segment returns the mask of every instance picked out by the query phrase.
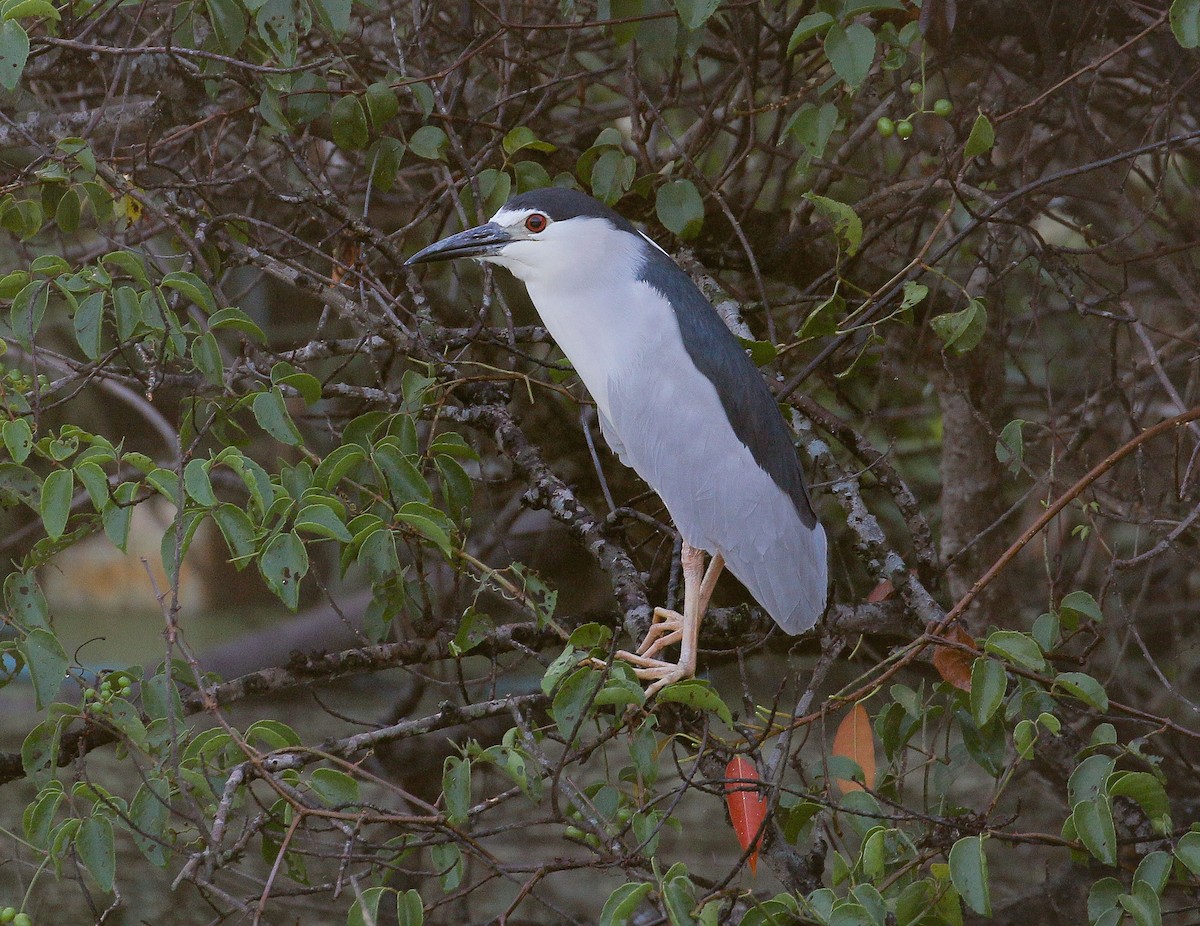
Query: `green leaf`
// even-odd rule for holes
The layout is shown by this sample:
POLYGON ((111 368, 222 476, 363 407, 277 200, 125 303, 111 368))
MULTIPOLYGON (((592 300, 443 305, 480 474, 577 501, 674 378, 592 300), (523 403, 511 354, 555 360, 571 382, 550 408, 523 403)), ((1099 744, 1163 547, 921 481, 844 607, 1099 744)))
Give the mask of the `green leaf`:
POLYGON ((439 126, 425 125, 417 129, 410 137, 408 141, 408 148, 419 157, 428 160, 444 160, 444 153, 449 144, 448 138, 445 133, 439 126))
POLYGON ((1015 665, 1033 671, 1042 671, 1045 666, 1043 654, 1036 642, 1030 635, 1016 631, 999 630, 991 633, 986 640, 984 647, 986 652, 996 655, 1015 665))
POLYGON ((306 548, 298 536, 293 532, 285 532, 275 537, 267 546, 260 557, 259 568, 269 588, 293 611, 297 609, 299 601, 299 591, 301 580, 308 570, 309 564, 306 548))
POLYGON ((377 134, 395 116, 399 108, 399 101, 394 90, 385 82, 375 82, 368 87, 363 97, 372 128, 377 134))
POLYGON ((1131 915, 1135 926, 1162 926, 1162 918, 1159 897, 1150 884, 1141 881, 1133 884, 1132 894, 1122 894, 1118 899, 1122 908, 1131 915))
POLYGON ((604 905, 600 915, 599 926, 627 926, 633 913, 654 887, 651 883, 641 882, 626 882, 611 893, 604 905))
POLYGON ((50 631, 50 617, 47 603, 33 573, 14 571, 7 576, 3 584, 4 598, 10 617, 17 627, 26 631, 38 629, 50 631))
POLYGON ((299 431, 287 410, 285 400, 279 388, 274 387, 269 390, 255 395, 252 407, 256 420, 262 429, 282 443, 292 446, 299 446, 303 442, 299 431))
POLYGON ((82 861, 101 889, 107 894, 112 891, 115 874, 116 860, 112 824, 107 818, 97 815, 93 815, 83 820, 75 836, 74 844, 82 861))
POLYGON ((1054 682, 1054 688, 1060 688, 1073 697, 1098 710, 1103 712, 1108 710, 1109 701, 1106 693, 1100 682, 1091 676, 1084 673, 1072 672, 1058 674, 1054 682))
POLYGON ((262 343, 266 343, 266 335, 258 325, 252 321, 244 311, 235 307, 229 307, 216 311, 209 319, 209 330, 216 330, 226 328, 231 328, 239 331, 262 343))
POLYGON ((1111 797, 1126 797, 1136 802, 1158 831, 1163 832, 1162 822, 1169 817, 1170 807, 1165 789, 1161 781, 1151 773, 1140 771, 1114 773, 1108 780, 1106 790, 1111 797))
POLYGON ((89 460, 75 463, 74 469, 76 476, 84 486, 94 507, 97 512, 102 512, 109 501, 109 493, 108 478, 101 467, 96 463, 89 460))
POLYGON ((619 149, 613 148, 604 151, 595 162, 590 175, 590 183, 593 195, 610 206, 614 205, 632 185, 636 171, 636 161, 619 149))
POLYGON ((33 445, 31 427, 27 418, 21 417, 5 421, 2 428, 3 442, 13 460, 17 463, 23 463, 30 453, 33 445))
POLYGON ((193 340, 190 350, 192 360, 196 367, 212 385, 220 387, 224 384, 224 366, 219 346, 213 334, 209 331, 202 334, 193 340))
POLYGON ((248 515, 240 507, 230 504, 224 504, 213 510, 213 517, 222 533, 233 557, 234 564, 239 570, 245 566, 249 556, 255 551, 256 532, 253 524, 248 515))
POLYGON ((23 288, 13 300, 10 311, 11 326, 14 338, 23 345, 29 347, 40 326, 45 314, 49 292, 49 283, 40 280, 32 281, 23 288))
POLYGON ((666 228, 685 240, 695 237, 702 228, 704 217, 704 205, 698 190, 692 181, 685 179, 669 181, 659 188, 656 194, 656 215, 666 228))
POLYGON ((424 911, 421 898, 416 889, 409 889, 397 895, 397 926, 423 926, 424 920, 424 911))
POLYGON ((533 131, 525 126, 518 126, 506 134, 502 142, 502 147, 505 154, 509 156, 526 149, 547 153, 553 152, 557 150, 556 146, 547 142, 539 140, 533 131))
POLYGON ((340 40, 348 30, 352 8, 352 0, 316 0, 315 5, 321 24, 329 30, 335 40, 340 40))
POLYGON ((1023 461, 1024 448, 1023 439, 1023 426, 1026 421, 1017 417, 1004 426, 1000 434, 995 447, 995 454, 998 461, 1003 465, 1008 465, 1010 474, 1015 475, 1020 472, 1023 461))
POLYGON ((57 637, 50 630, 35 629, 28 632, 18 645, 18 649, 29 671, 33 685, 37 704, 39 709, 47 707, 54 699, 65 677, 68 664, 68 659, 57 637))
POLYGON ((30 48, 29 38, 24 29, 14 21, 8 20, 0 23, 0 85, 10 91, 16 88, 27 60, 30 48))
POLYGON ((52 540, 57 540, 64 532, 70 512, 73 492, 73 473, 70 469, 53 470, 45 479, 42 485, 39 507, 47 534, 52 540))
POLYGON ((1070 593, 1064 597, 1060 603, 1059 610, 1061 619, 1068 630, 1075 630, 1081 621, 1094 621, 1098 623, 1103 621, 1103 614, 1098 604, 1092 595, 1085 591, 1080 590, 1070 593))
POLYGON ((851 256, 856 253, 863 237, 863 229, 862 222, 852 207, 827 197, 809 192, 804 194, 804 198, 813 203, 817 211, 830 221, 836 234, 846 246, 847 254, 851 256))
POLYGON ((1181 836, 1174 848, 1174 855, 1192 874, 1200 876, 1200 832, 1192 831, 1181 836))
POLYGON ((338 769, 326 768, 319 768, 313 771, 310 780, 311 787, 326 806, 336 809, 342 809, 358 804, 361 799, 358 782, 348 774, 338 769))
POLYGON ((347 150, 359 150, 367 146, 370 136, 366 114, 359 98, 354 95, 345 95, 333 107, 331 113, 333 140, 338 147, 347 150))
POLYGON ((875 55, 876 41, 874 33, 862 23, 852 23, 845 27, 836 24, 829 28, 824 41, 824 50, 836 73, 853 89, 857 89, 862 84, 870 70, 875 55))
POLYGON ((295 516, 294 529, 299 533, 309 533, 350 544, 353 538, 341 517, 330 507, 324 504, 313 504, 305 507, 295 516))
POLYGON ((102 324, 105 302, 105 292, 99 291, 87 296, 74 311, 73 324, 77 342, 85 355, 92 360, 98 359, 101 353, 102 324))
POLYGON ((968 159, 987 152, 993 147, 995 139, 994 129, 986 116, 980 112, 974 123, 964 149, 964 157, 968 159))
POLYGON ((466 822, 471 804, 471 763, 469 759, 449 755, 444 762, 442 783, 443 787, 444 805, 448 823, 457 826, 466 822))
POLYGON ((26 467, 15 463, 0 463, 0 497, 7 501, 15 501, 26 505, 40 514, 39 496, 42 483, 36 475, 26 467))
POLYGON ((61 18, 59 11, 47 0, 14 0, 16 1, 5 4, 2 19, 11 20, 24 18, 47 17, 59 22, 61 18))
POLYGON ((350 908, 347 915, 347 926, 377 926, 381 921, 379 915, 379 908, 382 897, 394 889, 383 887, 371 887, 361 891, 350 908))
POLYGON ((1108 780, 1113 770, 1114 760, 1106 755, 1094 754, 1081 761, 1072 772, 1068 782, 1068 802, 1072 808, 1081 801, 1093 799, 1103 794, 1108 780))
POLYGON ((798 338, 822 337, 836 335, 838 323, 845 315, 846 305, 844 298, 838 293, 834 293, 812 310, 803 323, 797 333, 798 338))
POLYGON ((836 21, 828 12, 817 12, 805 16, 799 21, 789 40, 787 48, 787 54, 792 55, 802 43, 818 34, 827 31, 836 21))
POLYGON ((697 710, 715 713, 726 725, 732 725, 732 716, 730 710, 710 683, 704 680, 692 678, 676 682, 666 686, 657 693, 656 700, 660 703, 671 702, 684 704, 697 710))
POLYGON ((75 187, 69 187, 63 194, 59 201, 55 211, 55 221, 61 231, 67 234, 73 234, 79 227, 81 215, 81 200, 75 187))
POLYGON ((686 28, 693 31, 702 28, 708 20, 718 9, 720 0, 674 0, 675 7, 681 21, 686 28))
POLYGON ((973 911, 983 916, 991 916, 991 906, 987 859, 983 847, 983 838, 979 836, 960 837, 952 847, 948 857, 951 881, 960 896, 973 911))
POLYGON ((564 738, 569 738, 575 730, 583 715, 584 710, 597 688, 600 675, 598 670, 586 666, 577 669, 560 684, 553 699, 550 713, 564 738))
POLYGON ((129 808, 129 815, 134 843, 148 861, 159 867, 165 867, 168 861, 167 826, 170 819, 170 786, 165 780, 158 778, 149 778, 139 788, 129 808))
POLYGON ((972 298, 965 309, 958 312, 942 314, 930 319, 930 324, 936 334, 943 343, 945 349, 953 348, 957 354, 963 354, 975 348, 981 341, 986 331, 987 317, 986 307, 982 299, 972 298))
POLYGON ((211 315, 215 312, 216 308, 215 300, 207 284, 194 274, 186 271, 178 271, 167 274, 161 281, 161 286, 177 291, 186 298, 204 310, 206 314, 211 315))
POLYGON ((1140 881, 1149 885, 1155 894, 1161 894, 1165 888, 1171 873, 1172 859, 1170 854, 1160 849, 1147 854, 1138 865, 1133 880, 1135 885, 1140 881))
POLYGON ((222 53, 228 56, 235 56, 247 36, 245 9, 235 0, 205 0, 208 11, 208 17, 213 27, 218 47, 222 53))
POLYGON ((445 843, 432 846, 430 852, 435 870, 439 876, 442 889, 448 893, 454 891, 462 881, 463 873, 463 861, 461 851, 456 843, 445 843))
POLYGON ((810 103, 805 103, 794 113, 781 134, 783 138, 790 136, 803 146, 804 152, 797 166, 804 169, 813 158, 822 157, 829 140, 836 129, 839 115, 837 107, 831 103, 825 103, 819 107, 810 103))
POLYGON ((1118 906, 1118 898, 1122 891, 1122 884, 1117 879, 1110 877, 1100 879, 1093 884, 1089 891, 1087 902, 1087 915, 1089 923, 1095 924, 1103 915, 1118 906))
POLYGON ((977 726, 981 727, 985 726, 1003 702, 1007 686, 1007 676, 1003 665, 995 660, 985 657, 975 659, 971 673, 970 696, 972 715, 977 726))
POLYGON ((427 502, 432 499, 432 492, 427 481, 415 464, 397 445, 395 438, 385 438, 376 445, 372 454, 372 460, 382 479, 391 498, 395 504, 399 505, 409 501, 420 501, 427 502))
POLYGON ((1094 799, 1081 801, 1075 805, 1071 818, 1074 824, 1077 835, 1089 852, 1102 863, 1108 865, 1116 865, 1116 834, 1111 807, 1108 798, 1102 796, 1094 799))
POLYGON ((419 502, 407 502, 395 514, 396 520, 410 527, 417 533, 437 546, 449 560, 453 552, 449 525, 443 513, 419 502))
POLYGON ((1169 13, 1171 29, 1180 45, 1186 49, 1193 49, 1200 45, 1200 0, 1172 0, 1169 13))
POLYGON ((215 507, 219 502, 213 491, 212 485, 209 473, 209 466, 205 461, 198 459, 193 459, 184 467, 184 486, 188 496, 200 505, 207 507, 215 507))
POLYGON ((689 877, 684 863, 680 862, 672 866, 663 877, 660 894, 668 916, 668 920, 671 926, 695 926, 695 922, 690 914, 695 905, 695 889, 689 877))

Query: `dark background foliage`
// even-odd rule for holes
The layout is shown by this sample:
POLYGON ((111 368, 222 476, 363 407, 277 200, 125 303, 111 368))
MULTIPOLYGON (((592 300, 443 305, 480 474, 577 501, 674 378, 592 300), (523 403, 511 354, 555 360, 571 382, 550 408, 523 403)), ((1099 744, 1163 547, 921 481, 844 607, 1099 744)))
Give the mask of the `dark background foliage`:
POLYGON ((378 4, 337 0, 211 0, 179 4, 10 0, 0 5, 0 250, 3 557, 0 920, 207 923, 782 923, 1191 922, 1196 902, 1197 529, 1200 431, 1195 197, 1200 3, 850 0, 474 0, 378 4), (590 403, 514 280, 474 265, 404 269, 404 257, 437 237, 485 219, 513 193, 553 184, 577 186, 610 203, 676 256, 743 339, 789 414, 831 542, 831 607, 815 632, 790 640, 727 578, 704 625, 701 681, 673 686, 648 705, 629 673, 581 661, 629 644, 655 605, 677 597, 677 543, 661 503, 603 447, 590 403), (748 757, 770 809, 753 878, 725 807, 729 759, 748 757))

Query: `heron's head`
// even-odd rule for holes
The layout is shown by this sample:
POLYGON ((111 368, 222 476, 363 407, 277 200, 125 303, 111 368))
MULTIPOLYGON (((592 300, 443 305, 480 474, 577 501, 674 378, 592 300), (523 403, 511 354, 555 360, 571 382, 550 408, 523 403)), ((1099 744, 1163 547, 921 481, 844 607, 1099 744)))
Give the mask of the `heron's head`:
POLYGON ((527 284, 602 285, 619 274, 636 275, 645 258, 645 247, 657 247, 616 212, 581 191, 552 187, 523 193, 509 200, 487 223, 437 241, 411 257, 405 265, 467 257, 487 261, 506 268, 527 284))

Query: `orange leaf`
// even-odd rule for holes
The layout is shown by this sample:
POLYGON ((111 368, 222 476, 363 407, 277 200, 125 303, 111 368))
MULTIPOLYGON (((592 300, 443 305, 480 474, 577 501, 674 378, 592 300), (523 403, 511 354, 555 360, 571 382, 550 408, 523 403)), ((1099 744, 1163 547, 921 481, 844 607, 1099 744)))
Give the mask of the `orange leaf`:
MULTIPOLYGON (((873 735, 869 717, 861 703, 856 703, 838 727, 833 744, 833 755, 846 757, 856 762, 863 771, 863 777, 867 790, 875 787, 876 767, 873 735)), ((856 790, 862 790, 863 786, 856 781, 843 779, 835 779, 836 784, 843 794, 856 790)))
POLYGON ((751 871, 755 874, 758 854, 759 835, 767 813, 767 802, 757 787, 748 782, 762 780, 753 762, 741 756, 735 756, 726 767, 726 781, 724 787, 730 818, 739 843, 744 852, 754 842, 754 848, 748 859, 751 871))
MULTIPOLYGON (((932 659, 933 664, 942 679, 960 690, 970 692, 971 676, 974 657, 960 649, 943 645, 936 645, 932 659)), ((975 640, 958 625, 953 625, 942 634, 943 638, 953 642, 974 646, 975 640)))
POLYGON ((895 592, 895 588, 890 581, 885 579, 875 586, 866 598, 866 603, 875 603, 882 602, 889 599, 895 592))

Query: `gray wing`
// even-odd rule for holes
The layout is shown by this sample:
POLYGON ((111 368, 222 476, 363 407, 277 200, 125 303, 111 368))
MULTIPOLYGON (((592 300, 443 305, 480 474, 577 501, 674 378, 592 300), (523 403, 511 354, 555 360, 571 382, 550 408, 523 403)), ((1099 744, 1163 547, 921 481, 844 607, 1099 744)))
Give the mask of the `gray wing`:
POLYGON ((732 425, 722 401, 709 379, 699 375, 680 342, 669 338, 646 345, 641 355, 609 378, 609 420, 601 419, 606 438, 619 454, 660 495, 683 538, 693 546, 723 555, 728 567, 783 629, 794 634, 812 627, 824 609, 827 585, 826 538, 804 501, 804 507, 766 471, 732 425))

